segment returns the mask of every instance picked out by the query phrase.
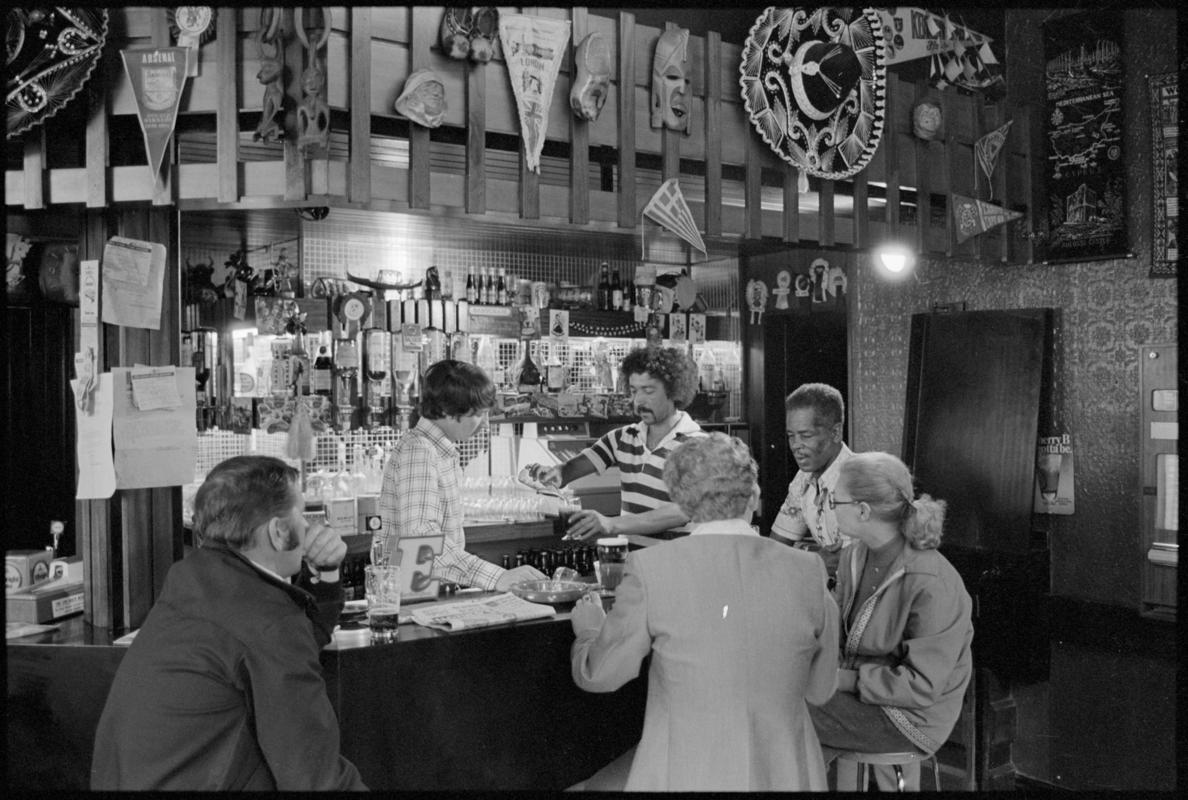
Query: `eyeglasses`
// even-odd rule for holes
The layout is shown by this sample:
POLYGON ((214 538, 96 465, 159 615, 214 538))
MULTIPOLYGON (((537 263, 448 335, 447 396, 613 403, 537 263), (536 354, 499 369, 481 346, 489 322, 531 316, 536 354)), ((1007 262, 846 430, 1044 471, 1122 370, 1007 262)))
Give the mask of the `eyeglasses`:
POLYGON ((863 502, 858 500, 838 500, 832 494, 828 498, 827 502, 831 510, 840 505, 859 504, 863 502))

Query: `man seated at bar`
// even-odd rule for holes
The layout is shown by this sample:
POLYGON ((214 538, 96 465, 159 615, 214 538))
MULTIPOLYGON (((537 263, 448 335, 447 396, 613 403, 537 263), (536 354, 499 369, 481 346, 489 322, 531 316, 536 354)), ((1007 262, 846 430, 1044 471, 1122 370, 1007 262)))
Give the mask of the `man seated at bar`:
MULTIPOLYGON (((838 524, 856 542, 842 552, 836 592, 841 610, 842 632, 838 691, 827 703, 809 709, 828 762, 840 751, 934 753, 943 745, 957 721, 972 670, 971 599, 958 572, 939 551, 946 504, 925 494, 915 497, 911 473, 901 460, 884 452, 856 453, 843 465, 829 503, 836 509, 838 524)), ((919 763, 915 762, 904 769, 907 782, 919 786, 919 763)), ((895 785, 882 768, 874 769, 882 790, 894 790, 895 785)))
POLYGON ((275 457, 248 455, 227 459, 212 469, 194 499, 194 531, 200 546, 170 569, 161 593, 120 664, 97 727, 90 783, 95 790, 366 790, 357 769, 340 754, 340 731, 319 666, 319 650, 329 642, 344 601, 338 570, 348 549, 342 539, 328 527, 307 524, 298 471, 275 457), (289 581, 300 572, 300 587, 289 581))
POLYGON ((566 536, 572 539, 584 540, 597 536, 656 533, 674 529, 684 529, 690 518, 670 499, 663 477, 664 463, 672 449, 692 438, 706 435, 684 409, 693 399, 697 387, 696 364, 678 348, 643 347, 631 350, 621 362, 620 370, 627 383, 634 409, 640 420, 609 432, 566 463, 537 471, 537 479, 546 484, 559 487, 585 476, 617 466, 621 474, 621 515, 611 518, 591 509, 580 510, 571 516, 566 536))
POLYGON ((444 537, 443 552, 434 559, 433 574, 439 579, 468 587, 504 591, 517 582, 548 577, 527 564, 508 570, 466 551, 461 488, 462 475, 457 444, 467 440, 484 424, 495 401, 495 387, 485 372, 474 364, 446 359, 431 365, 423 377, 417 424, 398 441, 384 470, 379 505, 382 529, 374 535, 385 537, 383 555, 394 562, 399 537, 444 537))
POLYGON ((800 386, 786 398, 786 432, 788 445, 798 466, 798 471, 789 486, 788 494, 772 525, 771 538, 800 548, 818 550, 825 563, 830 579, 834 578, 842 547, 849 543, 849 537, 838 530, 837 521, 826 501, 836 484, 839 470, 853 452, 843 443, 844 401, 838 389, 823 383, 808 383, 800 386))
POLYGON ((690 536, 629 554, 611 611, 606 615, 596 592, 585 595, 575 606, 570 620, 577 637, 571 651, 573 679, 587 691, 612 692, 638 675, 643 659, 651 653, 643 734, 635 750, 614 761, 578 788, 590 790, 699 791, 826 790, 826 769, 805 701, 822 704, 834 691, 837 674, 838 609, 828 590, 823 563, 816 556, 769 541, 749 524, 759 499, 758 468, 744 442, 716 431, 675 448, 663 470, 672 498, 694 522, 690 536))

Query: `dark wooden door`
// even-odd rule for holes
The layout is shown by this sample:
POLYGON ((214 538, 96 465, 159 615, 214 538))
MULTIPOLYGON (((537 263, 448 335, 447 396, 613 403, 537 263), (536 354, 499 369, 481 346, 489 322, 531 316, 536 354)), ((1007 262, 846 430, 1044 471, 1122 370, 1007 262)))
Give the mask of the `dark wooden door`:
POLYGON ((752 447, 759 465, 762 496, 762 532, 767 533, 787 493, 787 487, 797 470, 786 443, 784 400, 796 387, 807 382, 823 382, 838 388, 848 405, 848 369, 846 319, 844 312, 820 312, 811 314, 769 315, 763 319, 761 338, 751 344, 748 394, 751 410, 752 447))
POLYGON ((903 453, 918 482, 918 489, 945 500, 949 506, 945 528, 945 545, 1023 553, 1029 549, 1037 436, 1046 357, 1052 329, 1050 308, 913 315, 903 453))

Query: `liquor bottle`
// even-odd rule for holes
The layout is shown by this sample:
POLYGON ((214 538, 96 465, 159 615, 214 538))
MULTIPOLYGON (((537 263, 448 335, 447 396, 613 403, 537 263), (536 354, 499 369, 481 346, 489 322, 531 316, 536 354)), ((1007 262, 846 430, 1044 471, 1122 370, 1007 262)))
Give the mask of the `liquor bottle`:
POLYGON ((622 310, 623 300, 623 291, 619 267, 617 265, 611 276, 610 288, 611 294, 611 310, 618 311, 622 310))
POLYGON ((548 392, 554 394, 562 392, 566 387, 566 369, 560 358, 560 346, 554 344, 551 350, 551 355, 546 365, 546 387, 548 392))
POLYGON ((475 305, 485 305, 484 271, 480 268, 476 270, 476 294, 475 305))
POLYGON ((541 373, 531 356, 530 342, 524 340, 522 357, 516 369, 516 381, 517 391, 524 393, 534 393, 539 391, 541 382, 541 373))
POLYGON ((501 306, 506 306, 508 303, 508 296, 506 280, 506 270, 501 270, 496 283, 496 303, 501 306))
POLYGON ((471 304, 475 304, 477 301, 477 290, 474 273, 471 270, 467 275, 465 290, 466 296, 466 300, 471 304))
POLYGON ((486 305, 496 305, 496 293, 494 269, 490 268, 487 273, 483 288, 483 303, 486 305))
POLYGON ((611 306, 611 288, 609 278, 609 266, 607 262, 602 262, 600 269, 600 276, 596 292, 596 308, 599 310, 610 310, 611 306))
POLYGON ((311 380, 311 389, 313 393, 320 395, 327 396, 331 395, 333 365, 326 345, 321 345, 318 350, 318 354, 314 362, 311 380))

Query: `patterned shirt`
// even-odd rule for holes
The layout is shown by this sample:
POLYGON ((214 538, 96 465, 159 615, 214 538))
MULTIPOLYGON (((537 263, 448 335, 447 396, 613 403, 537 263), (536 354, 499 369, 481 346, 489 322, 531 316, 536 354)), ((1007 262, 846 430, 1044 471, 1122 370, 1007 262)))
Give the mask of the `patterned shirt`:
POLYGON ((653 510, 671 502, 663 477, 663 468, 668 455, 675 447, 691 438, 707 435, 685 411, 676 411, 677 421, 653 450, 647 448, 648 425, 641 421, 612 430, 582 452, 594 466, 599 475, 615 465, 621 470, 621 513, 639 513, 653 510))
POLYGON ((825 550, 835 550, 850 543, 852 539, 839 531, 834 511, 827 506, 827 499, 836 487, 842 463, 852 455, 852 451, 843 443, 838 454, 818 478, 801 470, 797 472, 789 486, 788 495, 772 525, 771 532, 789 540, 798 541, 811 537, 825 550))
POLYGON ((379 504, 382 527, 379 534, 415 537, 444 536, 443 553, 434 560, 433 573, 435 577, 462 585, 492 590, 504 572, 502 568, 465 551, 461 489, 462 473, 457 448, 432 421, 422 417, 414 428, 399 439, 385 468, 379 504))

